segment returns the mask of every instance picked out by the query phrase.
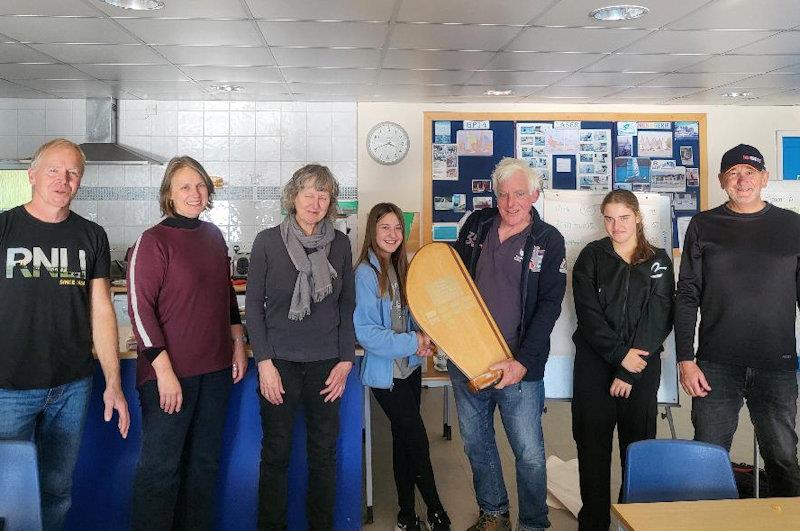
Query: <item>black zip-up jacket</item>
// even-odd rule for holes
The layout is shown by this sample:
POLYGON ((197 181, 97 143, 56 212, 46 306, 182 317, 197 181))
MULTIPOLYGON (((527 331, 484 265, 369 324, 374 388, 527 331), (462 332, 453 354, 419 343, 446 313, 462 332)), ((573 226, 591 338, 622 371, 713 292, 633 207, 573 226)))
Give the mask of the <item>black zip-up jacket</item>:
POLYGON ((672 329, 674 297, 674 273, 670 258, 664 250, 657 248, 653 257, 636 265, 626 263, 614 250, 609 237, 589 243, 581 252, 573 268, 573 292, 578 326, 572 338, 576 346, 576 359, 586 355, 598 356, 617 369, 615 377, 632 384, 641 376, 624 369, 620 364, 630 348, 637 348, 651 353, 645 360, 656 360, 663 349, 663 343, 672 329))
MULTIPOLYGON (((523 251, 522 264, 529 264, 534 249, 543 256, 540 269, 523 266, 521 278, 521 317, 518 329, 519 345, 514 358, 526 367, 525 381, 537 381, 542 379, 550 347, 550 334, 559 315, 566 287, 565 239, 556 228, 544 222, 535 209, 531 208, 532 226, 526 239, 523 251)), ((461 230, 454 247, 464 262, 470 274, 474 278, 483 243, 494 220, 500 214, 497 207, 477 211, 470 215, 461 230)))

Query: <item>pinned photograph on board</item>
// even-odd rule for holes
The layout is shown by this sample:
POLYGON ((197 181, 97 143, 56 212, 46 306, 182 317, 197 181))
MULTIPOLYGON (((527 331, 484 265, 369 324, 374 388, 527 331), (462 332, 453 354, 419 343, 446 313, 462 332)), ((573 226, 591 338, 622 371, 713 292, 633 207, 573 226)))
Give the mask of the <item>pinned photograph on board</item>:
POLYGON ((478 210, 486 208, 491 208, 493 205, 493 196, 473 196, 473 210, 478 210))
POLYGON ((493 156, 493 130, 460 130, 456 132, 457 155, 462 156, 493 156))
POLYGON ((686 168, 686 186, 698 187, 700 184, 699 172, 699 168, 686 168))
POLYGON ((594 130, 593 133, 593 140, 598 141, 607 141, 609 136, 609 130, 594 130))
POLYGON ((615 188, 633 190, 634 185, 639 185, 639 189, 649 189, 651 166, 651 159, 642 157, 617 157, 614 161, 614 174, 615 188))
POLYGON ((672 202, 674 210, 679 211, 692 211, 697 210, 697 203, 696 194, 692 193, 674 193, 672 202))
POLYGON ((686 180, 685 169, 682 165, 674 168, 668 168, 651 171, 650 179, 651 191, 656 192, 686 192, 686 180))
POLYGON ((692 146, 680 146, 680 154, 681 164, 685 166, 694 166, 693 159, 693 150, 692 146))
POLYGON ((633 151, 633 147, 632 136, 617 136, 617 156, 623 157, 627 157, 632 156, 633 151))
POLYGON ((638 156, 643 157, 658 157, 667 158, 673 156, 673 139, 671 131, 638 131, 638 156))
POLYGON ((493 182, 489 179, 473 179, 471 182, 472 193, 487 193, 492 191, 491 183, 493 182))
POLYGON ((579 155, 579 162, 594 162, 594 152, 581 152, 579 155))
POLYGON ((458 180, 458 167, 457 144, 432 144, 432 170, 434 180, 458 180))
POLYGON ((439 211, 449 211, 453 209, 453 201, 452 197, 438 196, 434 196, 434 210, 439 211))
POLYGON ((633 121, 626 121, 622 122, 617 122, 617 132, 618 136, 631 136, 637 134, 637 122, 633 121))
POLYGON ((580 130, 579 139, 580 142, 591 142, 592 140, 592 130, 580 130))
POLYGON ((675 168, 676 164, 675 160, 670 159, 664 160, 659 159, 655 159, 651 161, 651 169, 656 169, 661 170, 659 169, 675 168))
POLYGON ((699 124, 695 121, 675 121, 675 130, 674 135, 675 139, 699 139, 699 124))
POLYGON ((458 213, 462 213, 466 212, 466 194, 452 194, 452 208, 453 212, 458 213))

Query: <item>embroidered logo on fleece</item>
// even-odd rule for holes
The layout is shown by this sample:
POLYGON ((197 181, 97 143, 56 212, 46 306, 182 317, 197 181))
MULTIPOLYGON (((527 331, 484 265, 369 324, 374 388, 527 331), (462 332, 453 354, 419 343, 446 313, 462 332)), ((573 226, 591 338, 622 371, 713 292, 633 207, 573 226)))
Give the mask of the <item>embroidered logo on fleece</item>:
POLYGON ((470 231, 467 236, 465 240, 465 244, 471 247, 475 247, 475 246, 477 239, 477 234, 474 232, 470 231))
MULTIPOLYGON (((533 272, 541 272, 542 263, 545 255, 545 250, 541 249, 537 246, 533 247, 528 265, 529 270, 533 272)), ((524 255, 524 251, 521 247, 514 257, 514 260, 521 263, 524 255)))
POLYGON ((654 273, 650 277, 655 279, 662 278, 664 273, 663 272, 667 270, 667 267, 660 264, 657 260, 651 267, 651 271, 654 273))

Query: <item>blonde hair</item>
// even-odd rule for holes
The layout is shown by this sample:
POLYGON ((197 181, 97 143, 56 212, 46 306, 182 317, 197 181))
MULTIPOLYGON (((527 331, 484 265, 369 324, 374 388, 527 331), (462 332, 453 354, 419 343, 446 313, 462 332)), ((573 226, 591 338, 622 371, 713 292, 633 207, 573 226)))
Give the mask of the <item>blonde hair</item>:
POLYGON ((496 195, 500 183, 506 180, 516 173, 521 171, 526 177, 529 184, 529 194, 537 190, 541 189, 542 181, 542 174, 540 170, 532 168, 524 160, 510 157, 504 157, 496 166, 491 176, 493 189, 496 195))
POLYGON ((192 157, 186 156, 176 156, 169 161, 159 189, 159 204, 162 215, 173 217, 176 213, 173 202, 170 198, 172 180, 176 172, 184 167, 192 169, 200 175, 208 190, 208 197, 206 210, 210 210, 213 206, 214 185, 210 177, 202 165, 192 157))
POLYGON ((81 175, 84 173, 86 162, 86 157, 79 145, 65 138, 56 138, 45 143, 38 148, 32 157, 31 168, 35 168, 37 166, 45 152, 52 148, 68 147, 74 150, 79 157, 81 175))

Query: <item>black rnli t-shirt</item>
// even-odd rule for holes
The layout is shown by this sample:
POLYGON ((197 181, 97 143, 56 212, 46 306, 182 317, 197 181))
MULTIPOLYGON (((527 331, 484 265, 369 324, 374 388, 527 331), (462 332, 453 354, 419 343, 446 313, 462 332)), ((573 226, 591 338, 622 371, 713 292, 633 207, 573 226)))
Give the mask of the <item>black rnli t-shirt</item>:
POLYGON ((108 239, 102 227, 72 212, 60 223, 46 223, 31 216, 22 205, 0 214, 0 255, 5 263, 0 279, 0 321, 2 328, 0 335, 0 389, 40 389, 58 386, 92 374, 91 335, 89 309, 89 286, 91 279, 109 277, 110 255, 108 239))

